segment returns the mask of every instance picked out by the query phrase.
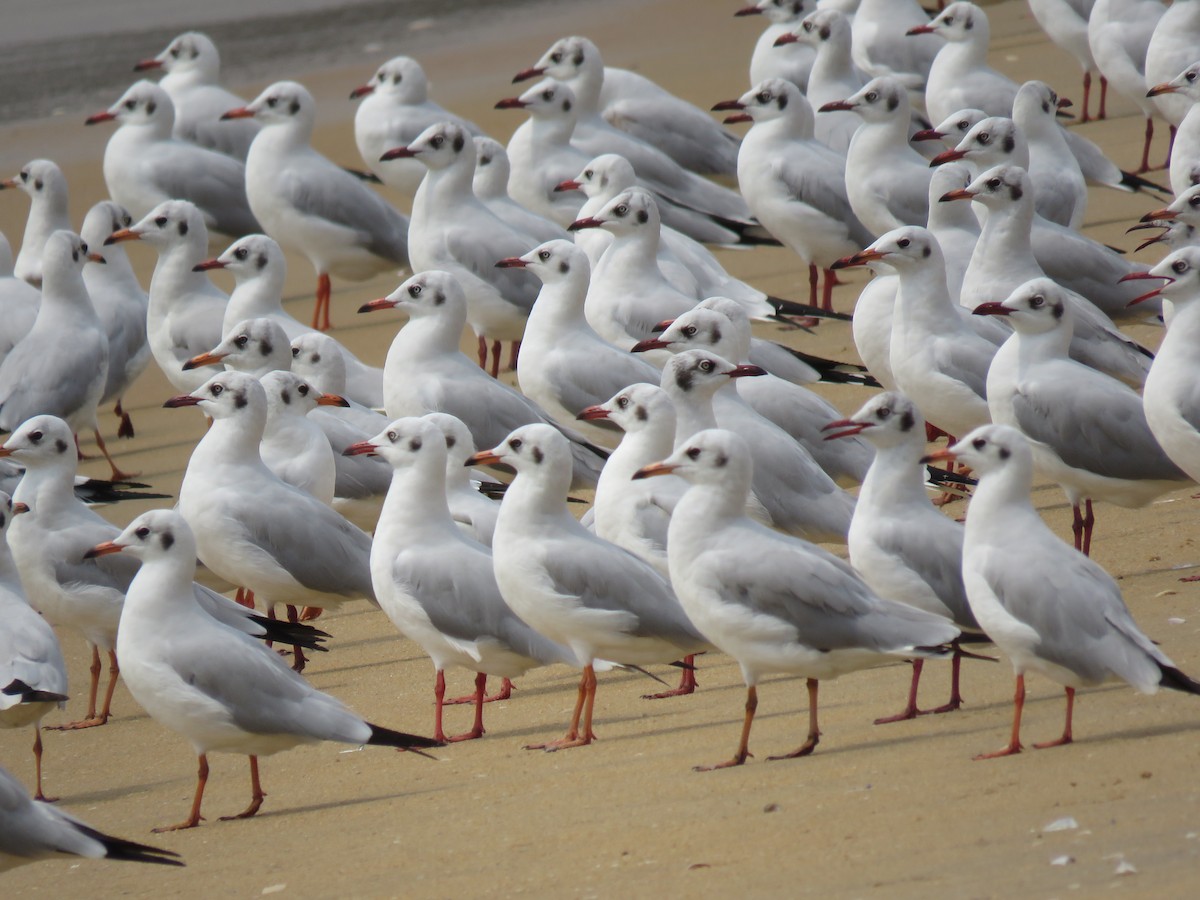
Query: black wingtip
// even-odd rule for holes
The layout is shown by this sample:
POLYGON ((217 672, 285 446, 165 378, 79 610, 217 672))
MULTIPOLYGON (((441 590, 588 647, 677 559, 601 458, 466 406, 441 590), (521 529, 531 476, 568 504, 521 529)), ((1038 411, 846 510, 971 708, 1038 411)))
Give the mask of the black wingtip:
POLYGON ((1122 178, 1120 184, 1127 189, 1136 192, 1157 192, 1162 195, 1159 199, 1165 199, 1174 195, 1170 189, 1142 177, 1134 173, 1122 170, 1122 178))
POLYGON ((429 754, 422 752, 422 748, 435 748, 445 745, 440 741, 435 739, 388 729, 371 723, 367 723, 371 730, 371 735, 367 743, 371 745, 388 746, 407 751, 432 759, 437 758, 429 754))
POLYGON ((343 166, 344 171, 362 181, 373 184, 383 184, 382 180, 374 173, 349 167, 343 166))
POLYGON ((270 618, 264 616, 252 615, 248 617, 264 629, 264 634, 260 636, 260 640, 277 642, 320 652, 328 652, 328 648, 321 643, 330 638, 329 634, 315 627, 302 623, 270 618))
POLYGON ((106 850, 106 858, 113 860, 139 862, 182 867, 186 865, 176 852, 107 835, 81 823, 74 823, 77 830, 102 844, 106 850))
POLYGON ((827 310, 817 306, 768 295, 767 300, 774 308, 777 315, 800 316, 809 316, 844 321, 853 321, 853 315, 827 310))
POLYGON ((6 696, 19 696, 22 703, 45 702, 64 702, 69 699, 67 695, 35 689, 20 679, 14 679, 11 683, 0 690, 6 696))
POLYGON ((1200 682, 1195 681, 1177 668, 1159 663, 1159 667, 1162 674, 1160 685, 1164 687, 1188 693, 1200 695, 1200 682))

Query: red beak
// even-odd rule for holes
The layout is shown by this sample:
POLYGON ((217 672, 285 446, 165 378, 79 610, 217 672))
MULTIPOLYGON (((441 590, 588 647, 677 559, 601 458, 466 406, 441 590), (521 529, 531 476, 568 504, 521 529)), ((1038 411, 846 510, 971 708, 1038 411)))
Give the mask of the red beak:
POLYGON ((865 265, 869 262, 884 258, 887 254, 875 250, 865 249, 848 257, 844 257, 835 261, 830 267, 832 269, 840 269, 865 265))
POLYGON ((496 262, 494 267, 501 268, 524 268, 529 264, 521 258, 511 257, 502 259, 496 262))
POLYGON ((565 180, 554 187, 555 192, 562 192, 566 191, 577 190, 581 188, 581 183, 574 180, 565 180))
POLYGON ((379 298, 362 305, 358 310, 358 313, 366 313, 386 309, 391 309, 396 306, 396 302, 387 298, 379 298))
POLYGON ((855 110, 856 105, 844 100, 828 102, 818 109, 818 112, 847 111, 855 110))
POLYGON ((360 441, 347 446, 342 452, 342 456, 349 457, 360 455, 374 455, 377 446, 369 441, 360 441))
POLYGON ((945 134, 934 129, 923 129, 913 134, 909 141, 913 142, 931 140, 939 140, 943 138, 945 134))
POLYGON ((518 98, 505 98, 497 102, 494 107, 496 109, 522 109, 526 108, 527 104, 518 98))
POLYGON ((975 193, 965 188, 948 192, 939 198, 940 202, 945 202, 959 200, 970 200, 975 197, 975 193))
POLYGON ((407 146, 402 146, 387 151, 380 156, 380 161, 387 161, 402 158, 415 158, 419 152, 411 149, 407 146))
POLYGON ((150 58, 139 61, 133 68, 133 71, 140 72, 160 68, 163 66, 163 62, 156 58, 150 58))
POLYGON ((360 98, 374 92, 375 88, 371 85, 363 85, 353 89, 349 96, 352 100, 360 98))
POLYGON ((519 83, 543 75, 546 69, 538 67, 534 67, 522 70, 513 77, 512 83, 519 83))
POLYGON ((943 461, 956 461, 957 455, 948 448, 944 448, 935 451, 921 458, 921 464, 926 464, 943 461))
POLYGON ((180 395, 171 398, 164 402, 163 408, 179 408, 198 405, 201 401, 197 398, 191 395, 180 395))
POLYGON ((1168 208, 1161 209, 1152 211, 1142 216, 1139 221, 1144 223, 1164 221, 1172 220, 1177 218, 1177 213, 1168 208))
POLYGON ((710 110, 714 111, 742 110, 746 107, 738 100, 725 100, 717 103, 712 106, 710 110))
POLYGON ((824 437, 825 441, 855 436, 870 427, 874 423, 860 423, 850 419, 843 419, 826 424, 821 430, 825 432, 831 432, 824 437), (834 429, 842 429, 837 431, 834 429))
POLYGON ((116 115, 108 111, 104 111, 89 116, 85 121, 85 125, 93 125, 109 121, 116 119, 116 115))
POLYGON ((582 229, 603 227, 603 221, 594 217, 586 217, 572 222, 568 227, 567 231, 577 231, 582 229))
POLYGON ((986 302, 976 307, 972 310, 972 315, 1008 316, 1012 314, 1012 310, 1006 307, 1002 303, 996 302, 986 302))
POLYGON ((217 269, 221 269, 225 268, 225 263, 216 258, 213 258, 197 264, 193 268, 193 272, 199 272, 217 269))
POLYGON ((762 376, 768 374, 766 370, 756 365, 744 364, 736 367, 728 373, 728 377, 732 378, 762 376))
POLYGON ((930 25, 920 25, 909 29, 906 33, 907 36, 911 36, 923 34, 929 34, 934 33, 936 29, 930 25))
POLYGON ((581 412, 577 414, 576 418, 583 421, 609 419, 609 413, 604 407, 595 405, 584 408, 581 412))
POLYGON ((637 353, 660 349, 664 349, 670 346, 671 342, 655 338, 640 341, 631 348, 631 352, 637 353))
POLYGON ((761 15, 762 11, 758 6, 752 5, 738 9, 734 14, 735 17, 741 17, 757 15, 761 15))
POLYGON ((254 118, 255 112, 247 107, 239 107, 226 112, 221 116, 221 120, 227 120, 243 118, 254 118))
POLYGON ((1127 308, 1160 296, 1162 289, 1172 283, 1174 279, 1168 276, 1154 275, 1149 272, 1133 272, 1121 277, 1118 282, 1123 282, 1139 280, 1159 280, 1164 281, 1162 285, 1135 298, 1127 303, 1127 308))
POLYGON ((1168 83, 1161 83, 1150 88, 1147 92, 1146 97, 1154 97, 1163 94, 1177 92, 1177 88, 1168 83))
POLYGON ((956 161, 962 159, 967 155, 966 151, 962 151, 957 149, 950 149, 937 154, 929 163, 930 167, 935 167, 950 162, 956 161))
POLYGON ((85 552, 84 559, 90 559, 105 555, 121 552, 124 548, 112 541, 106 541, 91 548, 85 552))
POLYGON ((791 44, 796 42, 800 39, 792 32, 787 32, 777 38, 773 46, 779 47, 791 44))

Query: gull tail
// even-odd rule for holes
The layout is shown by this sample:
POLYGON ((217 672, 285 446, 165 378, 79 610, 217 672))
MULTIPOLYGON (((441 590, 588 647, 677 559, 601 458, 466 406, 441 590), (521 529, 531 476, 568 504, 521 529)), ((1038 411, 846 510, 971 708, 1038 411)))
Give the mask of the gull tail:
POLYGON ((372 172, 357 169, 350 167, 342 166, 342 170, 364 182, 375 184, 383 184, 382 180, 372 172))
POLYGON ((107 835, 84 824, 72 821, 73 828, 102 844, 106 851, 106 858, 114 860, 139 862, 175 866, 184 866, 185 864, 175 852, 107 835))
POLYGON ((411 752, 432 759, 437 758, 423 752, 420 748, 431 748, 443 746, 443 743, 434 739, 402 732, 394 731, 371 723, 367 723, 371 730, 371 735, 366 744, 373 745, 388 746, 411 752))

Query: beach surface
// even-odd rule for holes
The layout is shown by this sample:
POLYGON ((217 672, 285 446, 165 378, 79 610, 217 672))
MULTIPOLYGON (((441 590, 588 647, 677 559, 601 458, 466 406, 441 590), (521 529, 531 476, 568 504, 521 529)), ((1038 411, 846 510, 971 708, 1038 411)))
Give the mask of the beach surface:
MULTIPOLYGON (((693 696, 650 702, 640 696, 662 687, 636 672, 601 675, 594 746, 555 754, 525 751, 522 744, 559 736, 572 710, 577 674, 564 666, 536 671, 519 682, 511 700, 488 705, 486 738, 436 750, 437 761, 377 748, 314 745, 262 761, 266 804, 253 820, 219 822, 247 805, 249 782, 245 758, 214 755, 201 828, 153 837, 149 829, 182 820, 192 798, 197 760, 185 740, 150 720, 121 686, 107 727, 45 735, 46 788, 64 807, 104 831, 174 849, 188 862, 185 869, 78 860, 42 863, 0 876, 7 897, 291 896, 295 897, 696 896, 972 897, 1181 896, 1193 893, 1200 842, 1200 699, 1165 691, 1149 698, 1117 685, 1080 692, 1073 745, 991 761, 972 761, 1009 738, 1013 681, 1008 661, 965 663, 961 712, 878 727, 871 722, 902 707, 910 670, 901 662, 821 685, 821 746, 805 760, 765 761, 800 744, 806 726, 804 681, 777 677, 763 684, 751 747, 757 756, 741 768, 700 774, 692 766, 727 759, 736 745, 745 695, 737 665, 720 653, 699 659, 699 689, 693 696)), ((619 2, 538 6, 536 15, 468 20, 425 48, 408 46, 429 71, 435 98, 505 140, 523 117, 492 106, 514 92, 509 80, 562 34, 583 33, 597 41, 609 64, 635 68, 703 107, 746 90, 748 58, 763 22, 731 18, 736 3, 619 2)), ((1135 511, 1099 506, 1093 557, 1118 579, 1136 619, 1184 671, 1200 675, 1200 586, 1179 583, 1200 561, 1194 487, 1135 511)), ((423 734, 432 731, 433 666, 379 611, 364 604, 321 618, 332 651, 311 661, 306 676, 376 723, 423 734)), ((105 193, 99 165, 109 130, 82 126, 89 108, 64 95, 59 116, 0 125, 0 175, 8 176, 33 157, 54 157, 66 171, 75 221, 105 193)), ((121 465, 163 492, 176 493, 191 449, 205 430, 198 412, 160 408, 173 391, 154 369, 127 396, 138 436, 118 444, 111 414, 101 422, 121 465)), ((398 49, 362 46, 336 64, 274 73, 231 85, 248 98, 275 78, 299 78, 311 88, 320 106, 316 146, 342 164, 357 165, 348 92, 398 49)), ((1079 75, 1074 63, 1044 39, 1023 3, 990 4, 994 65, 1016 78, 1042 78, 1079 101, 1079 75)), ((365 359, 381 363, 401 317, 354 315, 359 304, 392 291, 399 278, 387 275, 362 284, 334 283, 334 333, 365 359)), ((805 298, 805 271, 786 250, 722 253, 728 268, 774 295, 805 298)), ((1134 246, 1123 230, 1158 200, 1093 189, 1088 232, 1116 246, 1134 246)), ((1143 123, 1130 104, 1110 95, 1110 120, 1080 127, 1125 167, 1137 162, 1143 123)), ((1031 677, 1024 726, 1026 745, 1060 735, 1064 693, 1055 683, 1031 677)), ((849 323, 823 322, 815 335, 761 331, 826 357, 854 358, 849 323)), ((65 632, 72 700, 47 725, 79 719, 87 697, 86 647, 77 634, 65 632)), ((0 732, 0 762, 27 785, 34 782, 29 730, 0 732)), ((286 293, 293 314, 309 319, 315 278, 306 260, 291 257, 286 293)), ((1042 484, 1033 498, 1053 528, 1069 540, 1070 511, 1059 489, 1042 484)), ((16 191, 0 193, 0 229, 19 245, 28 202, 16 191)), ((948 693, 948 666, 928 665, 920 705, 939 705, 948 693)), ((870 396, 863 388, 819 389, 847 415, 870 396)), ((1159 327, 1133 319, 1126 331, 1152 348, 1162 339, 1159 327)), ((121 526, 154 503, 109 506, 102 514, 121 526)), ((149 247, 126 245, 146 284, 155 259, 149 247)), ((835 293, 835 306, 848 311, 864 277, 859 275, 835 293)), ((446 730, 465 730, 469 708, 451 707, 446 730)), ((450 691, 468 693, 470 674, 451 672, 450 691)), ((128 63, 162 49, 157 39, 134 52, 128 63)), ((88 460, 81 470, 102 477, 103 460, 88 460)))

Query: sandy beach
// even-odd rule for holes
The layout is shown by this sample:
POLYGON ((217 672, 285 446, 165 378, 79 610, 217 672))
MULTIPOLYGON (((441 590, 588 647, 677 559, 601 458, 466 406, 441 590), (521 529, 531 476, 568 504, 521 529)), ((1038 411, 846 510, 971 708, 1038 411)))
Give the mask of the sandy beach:
MULTIPOLYGON (((969 897, 1186 896, 1196 889, 1200 699, 1166 691, 1149 698, 1117 685, 1080 692, 1072 746, 983 762, 971 758, 1008 740, 1013 678, 1007 661, 965 664, 963 711, 880 727, 871 722, 901 707, 910 669, 899 663, 822 685, 822 743, 809 759, 767 763, 765 757, 799 745, 806 723, 802 680, 775 678, 763 685, 749 764, 702 775, 691 766, 726 759, 735 748, 745 695, 739 670, 728 656, 700 657, 699 691, 690 697, 648 703, 639 696, 660 687, 638 673, 601 675, 594 746, 556 754, 523 751, 522 744, 559 735, 570 714, 578 674, 564 666, 537 671, 520 681, 511 700, 488 705, 486 738, 437 750, 435 760, 324 743, 263 760, 265 806, 254 820, 218 822, 246 806, 250 782, 244 757, 213 756, 202 828, 152 837, 149 829, 183 819, 193 792, 196 760, 186 741, 150 720, 121 686, 107 727, 45 735, 46 788, 68 809, 104 831, 174 849, 185 857, 187 869, 85 861, 44 862, 0 876, 0 890, 8 897, 290 896, 295 897, 702 896, 969 897)), ((564 33, 586 34, 599 44, 608 63, 636 69, 703 107, 745 91, 749 56, 763 23, 731 18, 737 3, 616 0, 473 25, 419 53, 437 99, 505 141, 522 117, 492 106, 514 92, 508 80, 564 33)), ((1200 563, 1195 488, 1176 492, 1139 511, 1099 506, 1093 557, 1117 578, 1139 624, 1183 670, 1200 677, 1200 586, 1178 583, 1200 563)), ((431 732, 433 666, 380 612, 364 603, 320 620, 334 638, 305 674, 372 721, 408 731, 431 732)), ((122 465, 161 491, 176 494, 191 449, 205 430, 198 412, 160 408, 173 391, 153 368, 127 398, 138 436, 116 443, 114 417, 103 413, 102 426, 122 465)), ((0 125, 0 175, 9 176, 31 157, 54 157, 67 173, 74 220, 106 194, 99 164, 110 129, 83 127, 86 108, 44 120, 0 125)), ((335 68, 285 72, 232 87, 248 98, 276 77, 302 80, 318 100, 317 147, 340 163, 357 165, 348 92, 392 52, 366 51, 335 68)), ((1042 78, 1079 101, 1079 74, 1073 61, 1046 41, 1022 2, 990 4, 993 64, 1015 78, 1042 78)), ((394 289, 396 276, 356 284, 334 281, 334 333, 365 359, 380 364, 401 317, 354 315, 359 304, 394 289)), ((786 250, 722 253, 730 270, 775 295, 804 298, 802 267, 786 250)), ((1120 247, 1135 246, 1123 230, 1157 202, 1152 197, 1091 190, 1087 233, 1120 247)), ((1137 162, 1143 122, 1129 103, 1110 95, 1110 119, 1079 128, 1126 168, 1137 162)), ((1026 744, 1059 736, 1063 711, 1062 689, 1031 676, 1024 730, 1026 744)), ((814 335, 761 331, 825 357, 854 358, 849 323, 824 322, 814 335)), ((72 701, 45 724, 78 719, 86 702, 86 647, 77 633, 61 636, 70 667, 72 701)), ((31 734, 0 731, 0 763, 28 785, 33 783, 31 734)), ((289 257, 288 308, 307 321, 315 280, 307 261, 289 257)), ((1058 488, 1042 483, 1034 499, 1055 531, 1069 539, 1070 510, 1058 488)), ((18 246, 29 204, 16 191, 0 193, 0 229, 18 246)), ((948 691, 948 666, 927 665, 920 703, 936 706, 948 691)), ((868 398, 865 389, 818 389, 848 415, 868 398)), ((1122 324, 1138 341, 1157 347, 1162 329, 1136 319, 1122 324)), ((122 526, 153 503, 110 506, 102 514, 122 526)), ((130 256, 146 284, 155 259, 149 247, 130 246, 130 256)), ((863 275, 835 293, 835 306, 849 311, 863 275)), ((447 730, 466 728, 468 708, 452 707, 447 730)), ((447 673, 453 693, 468 693, 469 674, 447 673)), ((89 460, 82 471, 102 476, 104 460, 89 460)))

